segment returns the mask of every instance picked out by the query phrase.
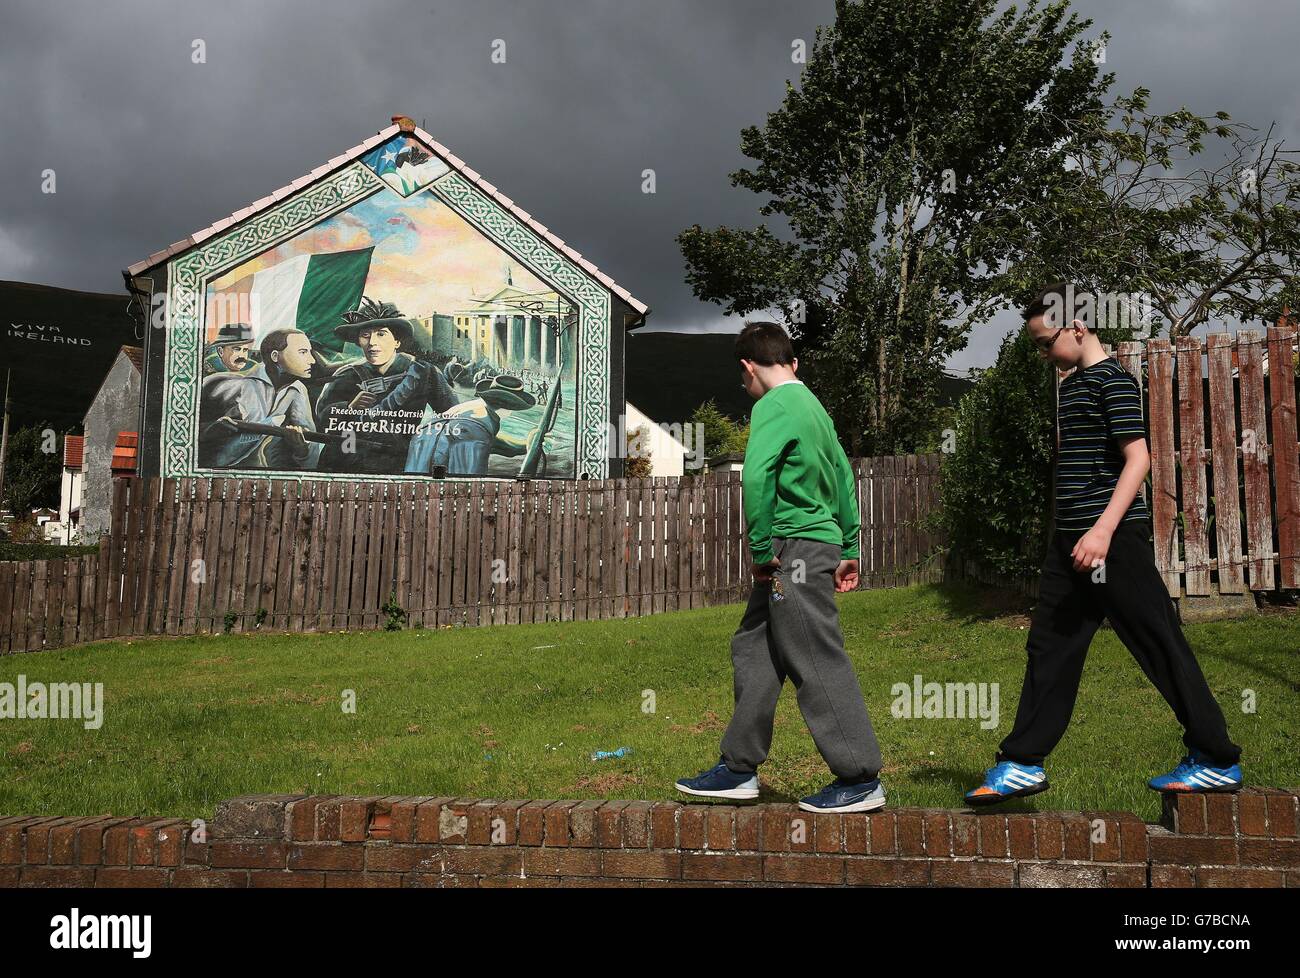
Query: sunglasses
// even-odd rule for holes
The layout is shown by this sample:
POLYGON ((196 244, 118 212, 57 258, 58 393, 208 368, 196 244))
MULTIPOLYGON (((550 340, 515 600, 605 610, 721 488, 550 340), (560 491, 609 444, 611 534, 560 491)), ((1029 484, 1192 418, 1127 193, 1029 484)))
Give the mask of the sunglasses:
POLYGON ((1050 340, 1043 340, 1039 339, 1034 341, 1037 348, 1042 352, 1048 352, 1053 346, 1067 327, 1059 327, 1050 340))

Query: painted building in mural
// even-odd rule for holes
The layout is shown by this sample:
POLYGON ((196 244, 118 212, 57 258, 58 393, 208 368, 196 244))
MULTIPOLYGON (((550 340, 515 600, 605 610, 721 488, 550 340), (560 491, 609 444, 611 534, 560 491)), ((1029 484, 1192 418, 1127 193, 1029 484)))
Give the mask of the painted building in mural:
POLYGON ((626 332, 644 323, 649 309, 406 118, 398 117, 392 126, 293 184, 126 270, 127 287, 148 307, 140 464, 143 475, 290 476, 333 479, 518 478, 604 478, 623 474, 617 436, 624 405, 623 361, 626 332))

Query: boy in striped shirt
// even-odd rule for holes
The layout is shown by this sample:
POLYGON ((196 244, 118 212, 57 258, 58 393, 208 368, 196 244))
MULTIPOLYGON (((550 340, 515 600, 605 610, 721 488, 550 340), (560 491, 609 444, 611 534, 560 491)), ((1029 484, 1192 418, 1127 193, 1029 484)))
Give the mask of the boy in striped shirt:
POLYGON ((1027 642, 1028 664, 1013 730, 1003 742, 983 784, 965 795, 971 804, 986 804, 1041 792, 1049 787, 1042 764, 1069 725, 1088 647, 1104 617, 1183 724, 1187 754, 1176 768, 1147 782, 1155 790, 1169 792, 1234 791, 1241 787, 1240 748, 1229 739, 1225 719, 1181 630, 1176 609, 1154 564, 1147 507, 1139 491, 1149 469, 1140 389, 1135 379, 1105 352, 1093 330, 1074 316, 1077 310, 1073 285, 1058 283, 1043 291, 1024 313, 1026 329, 1042 355, 1060 369, 1074 370, 1059 386, 1055 529, 1042 570, 1039 597, 1027 642))

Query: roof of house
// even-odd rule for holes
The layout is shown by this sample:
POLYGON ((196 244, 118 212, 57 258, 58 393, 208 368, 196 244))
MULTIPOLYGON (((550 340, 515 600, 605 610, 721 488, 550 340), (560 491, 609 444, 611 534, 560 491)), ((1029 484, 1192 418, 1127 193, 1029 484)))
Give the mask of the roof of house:
POLYGON ((128 280, 279 203, 283 199, 332 174, 401 132, 414 135, 440 156, 446 163, 621 298, 640 314, 645 315, 650 309, 505 195, 462 160, 422 129, 402 117, 394 117, 394 124, 269 195, 127 268, 123 273, 128 280))
POLYGON ((64 468, 81 469, 83 465, 84 441, 84 436, 76 435, 66 435, 64 439, 64 451, 63 464, 64 468))

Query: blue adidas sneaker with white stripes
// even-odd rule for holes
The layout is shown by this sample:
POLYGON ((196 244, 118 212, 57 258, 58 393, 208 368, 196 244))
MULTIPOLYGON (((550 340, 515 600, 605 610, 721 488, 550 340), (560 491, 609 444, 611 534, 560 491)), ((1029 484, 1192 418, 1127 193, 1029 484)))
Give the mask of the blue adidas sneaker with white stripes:
POLYGON ((1047 790, 1050 786, 1043 768, 1004 760, 986 771, 984 783, 965 794, 965 800, 972 805, 993 804, 1013 798, 1029 796, 1047 790))
POLYGON ((1150 779, 1148 784, 1151 789, 1162 792, 1175 793, 1210 792, 1235 792, 1243 786, 1243 777, 1239 763, 1227 767, 1215 767, 1207 763, 1207 759, 1193 751, 1183 758, 1181 762, 1170 772, 1150 779))

